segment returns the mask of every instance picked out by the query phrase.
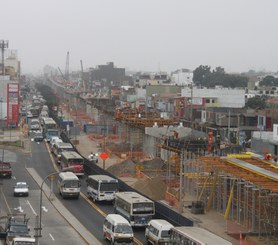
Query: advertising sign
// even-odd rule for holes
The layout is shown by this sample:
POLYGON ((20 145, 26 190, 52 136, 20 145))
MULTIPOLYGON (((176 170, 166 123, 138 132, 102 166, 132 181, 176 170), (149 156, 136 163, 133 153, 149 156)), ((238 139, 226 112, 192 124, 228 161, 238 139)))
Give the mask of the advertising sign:
POLYGON ((17 126, 19 119, 19 84, 17 83, 8 83, 7 86, 7 127, 10 127, 11 125, 15 125, 17 126))

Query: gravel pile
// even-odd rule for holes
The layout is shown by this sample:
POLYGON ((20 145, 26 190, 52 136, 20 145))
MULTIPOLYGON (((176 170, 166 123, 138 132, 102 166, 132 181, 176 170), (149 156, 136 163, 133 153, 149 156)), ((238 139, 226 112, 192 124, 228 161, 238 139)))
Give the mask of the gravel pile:
POLYGON ((108 171, 114 175, 117 176, 122 176, 126 175, 130 176, 134 176, 136 172, 136 165, 132 160, 128 159, 120 163, 111 166, 106 170, 108 171))
POLYGON ((157 178, 153 178, 149 179, 141 179, 135 182, 132 186, 133 188, 150 198, 156 201, 159 200, 163 200, 165 197, 165 193, 167 189, 167 187, 166 185, 161 179, 157 178))

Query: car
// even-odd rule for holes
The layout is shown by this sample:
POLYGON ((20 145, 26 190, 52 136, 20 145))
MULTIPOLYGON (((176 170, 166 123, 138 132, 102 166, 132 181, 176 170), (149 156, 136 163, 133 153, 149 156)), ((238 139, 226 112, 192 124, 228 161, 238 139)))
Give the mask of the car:
POLYGON ((29 196, 29 188, 26 182, 17 182, 15 186, 14 187, 14 196, 29 196))
POLYGON ((38 132, 34 132, 34 136, 33 137, 35 138, 33 138, 35 142, 42 142, 44 139, 43 133, 40 131, 38 132))

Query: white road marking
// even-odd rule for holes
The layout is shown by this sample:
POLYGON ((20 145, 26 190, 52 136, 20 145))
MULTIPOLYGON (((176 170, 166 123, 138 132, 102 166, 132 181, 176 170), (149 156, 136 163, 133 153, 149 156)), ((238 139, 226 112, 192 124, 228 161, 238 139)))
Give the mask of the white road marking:
POLYGON ((37 216, 37 214, 32 206, 29 201, 29 200, 26 201, 27 203, 30 207, 34 215, 37 216))
POLYGON ((54 242, 55 240, 51 233, 49 233, 49 235, 54 242))
POLYGON ((42 208, 44 212, 48 212, 48 209, 44 206, 42 206, 42 208))
POLYGON ((24 211, 21 206, 18 207, 13 209, 19 211, 21 213, 25 212, 24 211))

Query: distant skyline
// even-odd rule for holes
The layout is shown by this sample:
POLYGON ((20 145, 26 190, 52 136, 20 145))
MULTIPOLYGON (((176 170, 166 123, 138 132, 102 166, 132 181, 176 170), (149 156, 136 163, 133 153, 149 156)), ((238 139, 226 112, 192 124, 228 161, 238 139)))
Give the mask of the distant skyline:
POLYGON ((277 13, 278 5, 278 0, 246 0, 242 1, 238 0, 127 0, 105 0, 101 1, 93 0, 12 0, 6 1, 0 0, 2 10, 0 15, 1 21, 0 40, 9 40, 9 48, 17 50, 18 56, 22 66, 22 73, 39 73, 46 64, 55 68, 60 67, 63 72, 66 64, 66 53, 70 51, 69 70, 81 70, 80 61, 82 59, 84 69, 114 61, 115 66, 137 71, 141 70, 158 72, 163 70, 168 72, 183 68, 187 68, 193 70, 200 65, 208 65, 213 68, 220 66, 224 68, 226 72, 245 72, 251 69, 255 70, 278 71, 278 51, 277 47, 278 39, 278 17, 277 13))

